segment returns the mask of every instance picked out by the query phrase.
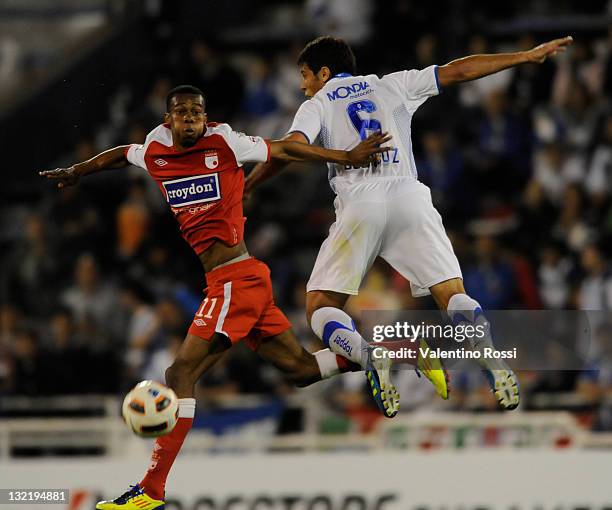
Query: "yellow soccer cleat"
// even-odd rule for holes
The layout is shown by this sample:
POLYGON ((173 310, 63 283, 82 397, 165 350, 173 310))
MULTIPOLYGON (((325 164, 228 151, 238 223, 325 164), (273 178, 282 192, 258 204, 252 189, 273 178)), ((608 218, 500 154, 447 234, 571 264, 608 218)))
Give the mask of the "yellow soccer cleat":
POLYGON ((156 500, 145 494, 142 488, 137 484, 129 487, 130 489, 117 498, 111 501, 102 501, 97 503, 96 510, 163 510, 165 507, 165 500, 156 500))
POLYGON ((436 392, 442 399, 447 400, 449 395, 448 380, 448 373, 443 367, 439 358, 431 357, 424 357, 420 354, 429 347, 427 343, 424 339, 421 339, 416 371, 419 376, 421 372, 428 378, 435 388, 436 392))

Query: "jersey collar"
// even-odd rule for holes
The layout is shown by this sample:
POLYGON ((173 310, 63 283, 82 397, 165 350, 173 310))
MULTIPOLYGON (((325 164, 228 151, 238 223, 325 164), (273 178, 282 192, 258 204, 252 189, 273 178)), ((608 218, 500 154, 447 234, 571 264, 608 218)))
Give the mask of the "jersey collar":
POLYGON ((343 78, 352 77, 353 75, 349 73, 339 73, 335 75, 328 81, 328 82, 334 79, 339 79, 343 78))

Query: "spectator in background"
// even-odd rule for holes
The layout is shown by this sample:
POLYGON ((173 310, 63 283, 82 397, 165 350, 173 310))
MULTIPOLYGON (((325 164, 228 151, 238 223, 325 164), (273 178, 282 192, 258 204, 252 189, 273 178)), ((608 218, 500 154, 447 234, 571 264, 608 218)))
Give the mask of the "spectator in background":
POLYGON ((90 355, 85 345, 80 345, 76 335, 75 325, 70 311, 66 309, 61 309, 51 317, 49 335, 45 346, 41 351, 41 359, 45 361, 41 369, 41 374, 44 384, 43 393, 53 395, 64 395, 88 392, 91 380, 90 372, 91 362, 90 355))
POLYGON ((595 205, 602 207, 608 202, 612 194, 612 112, 605 119, 603 125, 602 133, 596 143, 585 184, 587 192, 589 193, 592 201, 595 205))
POLYGON ((473 162, 479 172, 479 189, 491 192, 503 189, 505 193, 518 190, 524 179, 529 173, 529 148, 526 142, 526 128, 515 115, 509 109, 507 98, 504 92, 499 90, 488 93, 484 101, 483 116, 479 124, 477 145, 478 153, 473 162))
POLYGON ((171 334, 166 346, 161 347, 155 351, 153 353, 144 367, 142 371, 142 380, 153 380, 165 384, 165 371, 173 362, 177 354, 183 340, 183 335, 177 334, 171 334))
POLYGON ((396 310, 401 308, 401 297, 390 285, 389 278, 384 270, 388 266, 376 262, 368 272, 361 287, 359 294, 353 297, 347 302, 346 309, 352 316, 359 317, 360 313, 365 310, 396 310))
POLYGON ((0 90, 4 91, 18 82, 21 72, 20 65, 23 55, 23 49, 17 39, 5 33, 0 39, 0 90))
POLYGON ((553 204, 557 206, 561 205, 566 188, 569 184, 580 183, 584 177, 582 162, 580 158, 570 152, 561 141, 556 141, 545 145, 536 152, 534 156, 534 179, 542 189, 547 199, 553 204))
POLYGON ((119 257, 124 260, 128 260, 136 255, 149 235, 150 219, 150 214, 147 202, 147 191, 144 177, 133 178, 130 184, 127 197, 119 207, 117 211, 117 246, 119 257))
POLYGON ((41 292, 41 289, 47 290, 57 282, 59 270, 56 251, 48 233, 48 226, 41 215, 37 213, 31 213, 25 222, 22 239, 16 244, 5 263, 10 285, 10 293, 14 300, 30 313, 34 315, 44 315, 53 303, 53 296, 48 292, 41 292))
MULTIPOLYGON (((511 68, 477 80, 463 83, 459 85, 459 98, 462 105, 467 108, 479 108, 492 96, 503 97, 517 68, 511 68)), ((477 54, 486 54, 492 52, 490 45, 486 38, 480 34, 476 34, 470 37, 466 54, 474 55, 477 54)), ((520 66, 518 67, 541 67, 540 66, 520 66)))
POLYGON ((466 291, 478 301, 484 309, 495 310, 501 310, 511 307, 515 293, 515 288, 512 268, 503 259, 496 240, 492 237, 483 235, 476 239, 475 244, 476 263, 468 266, 464 272, 464 282, 466 291))
POLYGON ((550 231, 556 220, 558 212, 548 198, 542 186, 535 179, 531 179, 523 192, 517 209, 519 229, 520 235, 514 237, 513 242, 514 246, 524 253, 528 253, 533 254, 533 248, 540 245, 543 240, 543 235, 548 236, 550 231))
POLYGON ((570 291, 569 278, 572 267, 570 259, 563 256, 559 247, 554 244, 548 244, 542 251, 540 257, 540 265, 538 269, 539 294, 545 309, 565 309, 569 303, 570 291))
POLYGON ((105 332, 117 336, 121 330, 121 325, 117 320, 117 313, 118 293, 115 287, 111 282, 102 280, 96 259, 90 254, 85 253, 78 258, 74 272, 74 283, 62 293, 61 300, 64 305, 69 308, 78 323, 93 322, 92 326, 98 330, 103 328, 105 332))
POLYGON ((136 281, 132 281, 124 284, 121 294, 121 303, 128 313, 128 318, 125 342, 127 349, 126 358, 127 364, 136 376, 140 371, 150 350, 152 341, 158 331, 160 324, 151 305, 152 298, 147 290, 143 285, 136 281))
MULTIPOLYGON (((162 122, 163 116, 166 111, 166 98, 169 91, 173 85, 169 78, 165 76, 160 76, 155 81, 150 91, 145 103, 140 112, 135 116, 140 119, 146 126, 154 126, 162 122)), ((138 143, 143 143, 145 139, 141 139, 138 143)), ((81 161, 85 160, 77 160, 81 161)))
POLYGON ((431 65, 436 65, 440 62, 439 53, 439 44, 438 39, 434 33, 426 33, 417 40, 415 47, 415 57, 416 63, 415 67, 418 69, 423 69, 431 65))
POLYGON ((13 364, 13 349, 23 323, 23 317, 19 310, 13 306, 8 304, 4 304, 0 306, 0 394, 10 389, 12 384, 13 364))
POLYGON ((276 119, 272 116, 279 110, 279 105, 275 93, 275 85, 276 77, 272 75, 272 71, 268 63, 264 59, 256 58, 250 63, 249 76, 241 110, 251 123, 250 131, 251 130, 265 137, 271 137, 274 133, 276 126, 276 119))
POLYGON ((423 157, 417 164, 419 171, 419 179, 431 189, 433 199, 438 209, 448 214, 455 212, 457 207, 463 207, 470 203, 466 198, 466 189, 461 185, 464 171, 464 162, 461 152, 450 143, 448 132, 436 130, 428 130, 423 133, 422 141, 423 149, 423 157))
POLYGON ((595 240, 595 232, 591 231, 584 218, 586 209, 583 197, 582 189, 576 185, 568 185, 565 189, 563 202, 558 221, 553 230, 553 235, 564 242, 568 248, 575 252, 579 252, 588 244, 595 240))
MULTIPOLYGON (((552 83, 555 71, 555 64, 549 60, 540 65, 526 65, 513 68, 513 72, 508 90, 508 95, 517 111, 520 112, 521 116, 526 117, 530 115, 530 111, 534 104, 547 104, 551 96, 552 83)), ((521 51, 534 47, 537 43, 536 39, 530 34, 525 34, 519 37, 516 50, 521 51)), ((475 84, 482 80, 477 80, 475 84)))
POLYGON ((595 133, 596 128, 602 114, 602 106, 598 98, 592 96, 583 81, 572 76, 568 79, 567 90, 562 94, 558 94, 557 102, 553 109, 548 111, 549 118, 547 123, 554 125, 554 131, 564 139, 569 148, 580 152, 586 151, 595 133))
MULTIPOLYGON (((62 249, 59 254, 61 267, 67 265, 67 261, 74 260, 80 252, 98 246, 98 238, 103 227, 103 221, 100 217, 99 210, 95 205, 86 189, 73 187, 65 187, 60 190, 52 197, 48 197, 42 204, 42 212, 48 222, 48 226, 53 234, 61 239, 62 249)), ((96 154, 91 142, 80 142, 75 149, 75 158, 82 157, 89 158, 96 154)), ((78 159, 79 162, 86 159, 78 159)))
POLYGON ((9 386, 13 393, 31 396, 38 396, 44 389, 44 381, 43 370, 45 362, 40 355, 37 336, 33 330, 29 329, 24 329, 18 332, 12 347, 13 363, 9 386))
POLYGON ((168 247, 165 245, 151 244, 147 249, 145 253, 140 254, 145 259, 140 261, 140 265, 132 264, 130 268, 130 276, 146 282, 148 287, 154 296, 158 297, 172 294, 178 283, 179 278, 168 270, 172 265, 170 261, 171 256, 168 247))
POLYGON ((596 412, 592 428, 596 430, 612 430, 612 404, 609 403, 612 396, 612 324, 604 321, 596 330, 593 339, 596 344, 594 350, 598 354, 589 363, 585 370, 579 376, 577 390, 589 403, 602 406, 596 412))
POLYGON ((609 266, 606 260, 598 247, 594 245, 590 245, 583 249, 581 256, 581 264, 585 275, 578 289, 578 308, 582 310, 612 310, 612 279, 610 275, 609 266))
POLYGON ((304 18, 309 20, 310 28, 318 35, 331 35, 343 39, 352 46, 358 47, 366 43, 372 32, 371 19, 373 11, 372 0, 306 0, 304 18))
POLYGON ((275 95, 283 112, 286 112, 288 117, 285 127, 290 124, 293 116, 292 113, 300 106, 303 101, 303 94, 300 89, 300 79, 298 73, 296 73, 296 64, 300 52, 302 48, 301 44, 294 43, 289 50, 280 54, 275 65, 277 75, 274 81, 275 95))
POLYGON ((169 338, 178 332, 182 335, 188 326, 187 314, 181 308, 176 300, 170 297, 163 297, 157 301, 155 308, 155 322, 157 327, 149 343, 152 349, 157 349, 167 346, 169 338))

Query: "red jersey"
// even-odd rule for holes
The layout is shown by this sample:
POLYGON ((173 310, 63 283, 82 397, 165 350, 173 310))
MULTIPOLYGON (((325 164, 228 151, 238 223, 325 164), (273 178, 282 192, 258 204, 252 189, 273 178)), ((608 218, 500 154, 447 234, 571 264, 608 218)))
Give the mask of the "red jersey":
POLYGON ((208 123, 204 134, 193 146, 178 152, 173 146, 171 130, 167 124, 160 125, 149 133, 143 145, 131 145, 125 153, 129 162, 146 170, 155 180, 167 201, 179 224, 182 235, 198 255, 205 251, 216 239, 231 247, 242 241, 245 221, 242 204, 244 185, 243 162, 267 162, 270 157, 269 143, 260 137, 252 137, 233 131, 228 124, 208 123))

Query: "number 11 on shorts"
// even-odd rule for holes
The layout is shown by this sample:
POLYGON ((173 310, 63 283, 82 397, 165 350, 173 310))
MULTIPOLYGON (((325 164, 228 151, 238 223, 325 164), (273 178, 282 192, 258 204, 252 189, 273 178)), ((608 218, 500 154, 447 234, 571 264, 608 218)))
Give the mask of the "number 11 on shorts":
POLYGON ((211 302, 210 307, 208 310, 208 313, 204 314, 204 310, 205 310, 208 304, 209 300, 208 298, 205 298, 202 303, 199 309, 195 315, 200 318, 202 317, 205 318, 210 319, 212 318, 212 314, 217 302, 217 298, 213 298, 209 301, 211 302))

